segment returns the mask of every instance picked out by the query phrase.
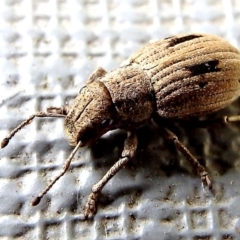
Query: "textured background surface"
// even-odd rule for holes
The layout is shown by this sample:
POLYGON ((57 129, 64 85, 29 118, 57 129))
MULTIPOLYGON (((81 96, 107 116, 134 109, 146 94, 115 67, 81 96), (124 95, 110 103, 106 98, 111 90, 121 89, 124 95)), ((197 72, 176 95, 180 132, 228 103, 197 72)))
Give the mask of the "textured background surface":
MULTIPOLYGON (((105 136, 90 148, 83 149, 76 154, 70 170, 51 190, 38 207, 31 207, 30 202, 58 171, 72 149, 65 140, 62 119, 38 119, 17 134, 6 149, 0 150, 0 237, 4 239, 12 239, 17 237, 23 239, 174 239, 240 239, 240 123, 218 129, 204 130, 175 129, 178 136, 201 161, 206 163, 214 182, 214 189, 212 193, 203 189, 198 176, 188 166, 184 158, 174 148, 159 137, 151 125, 142 127, 139 131, 139 146, 137 154, 133 160, 107 184, 103 191, 96 216, 92 220, 83 221, 82 209, 92 186, 114 163, 120 154, 125 132, 118 131, 105 136)), ((0 5, 0 135, 1 139, 21 121, 36 111, 51 106, 59 106, 70 103, 88 76, 99 65, 108 70, 115 68, 136 49, 151 39, 161 38, 183 32, 207 32, 223 36, 236 46, 240 48, 240 0, 125 0, 37 0, 1 0, 0 5)), ((240 114, 240 100, 219 114, 240 114)))

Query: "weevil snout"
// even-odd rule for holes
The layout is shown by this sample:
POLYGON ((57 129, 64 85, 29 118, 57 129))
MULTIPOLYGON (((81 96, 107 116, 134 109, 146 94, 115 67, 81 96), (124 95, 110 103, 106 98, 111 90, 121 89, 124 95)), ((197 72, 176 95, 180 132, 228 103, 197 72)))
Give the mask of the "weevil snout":
POLYGON ((75 99, 69 112, 65 119, 65 131, 70 145, 76 146, 79 141, 82 141, 82 146, 86 146, 90 144, 100 137, 108 131, 116 128, 115 122, 116 116, 116 111, 115 109, 108 91, 103 83, 98 81, 96 81, 86 85, 81 89, 79 94, 76 99, 75 99))

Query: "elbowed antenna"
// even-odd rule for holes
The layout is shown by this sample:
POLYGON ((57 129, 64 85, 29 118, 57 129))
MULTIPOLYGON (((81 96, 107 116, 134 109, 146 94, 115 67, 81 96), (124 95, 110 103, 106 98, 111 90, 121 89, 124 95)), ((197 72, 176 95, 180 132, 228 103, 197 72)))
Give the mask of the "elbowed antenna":
MULTIPOLYGON (((42 112, 42 111, 36 113, 32 115, 27 119, 20 124, 14 129, 9 133, 9 135, 4 138, 1 143, 1 148, 3 148, 7 146, 9 142, 16 133, 25 126, 31 123, 34 118, 37 117, 63 117, 65 118, 69 111, 69 108, 66 106, 62 107, 49 107, 46 112, 42 112)), ((48 192, 58 179, 64 175, 68 169, 73 158, 79 147, 84 146, 80 140, 65 162, 61 172, 54 178, 50 184, 46 187, 44 191, 40 194, 32 201, 32 205, 34 206, 38 205, 44 195, 48 192)))
POLYGON ((80 148, 82 146, 82 142, 80 140, 78 143, 65 162, 62 168, 62 170, 41 193, 35 198, 34 198, 32 202, 32 206, 35 206, 39 204, 43 196, 49 191, 59 178, 60 178, 65 174, 68 169, 73 158, 79 147, 80 148))
POLYGON ((31 123, 34 118, 37 117, 66 117, 66 116, 68 112, 68 108, 66 107, 57 108, 55 107, 51 107, 47 109, 47 112, 41 112, 43 111, 37 112, 32 115, 27 119, 20 124, 14 129, 9 133, 9 135, 4 138, 1 143, 1 148, 2 148, 6 147, 13 136, 21 129, 25 126, 31 123))

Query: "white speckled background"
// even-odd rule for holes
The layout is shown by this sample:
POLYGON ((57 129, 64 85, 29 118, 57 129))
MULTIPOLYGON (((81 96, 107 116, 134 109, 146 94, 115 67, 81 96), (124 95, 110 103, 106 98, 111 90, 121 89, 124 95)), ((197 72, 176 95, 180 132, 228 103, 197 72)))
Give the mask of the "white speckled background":
MULTIPOLYGON (((169 144, 156 134, 156 130, 150 125, 142 127, 139 131, 139 147, 135 158, 107 184, 103 191, 97 213, 94 218, 88 221, 83 220, 82 210, 92 186, 113 164, 120 154, 125 133, 120 131, 106 135, 90 148, 81 149, 74 159, 70 169, 43 199, 38 207, 31 207, 31 200, 46 186, 49 181, 59 170, 72 149, 65 140, 62 119, 36 119, 16 135, 5 149, 0 150, 0 239, 124 239, 205 240, 240 239, 240 124, 233 124, 220 129, 202 130, 190 130, 182 127, 175 129, 178 136, 201 161, 205 162, 214 182, 214 189, 212 193, 203 189, 199 178, 187 164, 186 160, 169 144)), ((240 47, 240 0, 234 0, 74 0, 0 0, 0 138, 2 138, 20 122, 36 111, 51 106, 59 106, 69 103, 76 95, 89 74, 99 65, 109 71, 116 67, 136 49, 147 41, 184 32, 207 32, 223 36, 235 46, 240 47)), ((240 114, 240 100, 216 115, 229 114, 240 114)))

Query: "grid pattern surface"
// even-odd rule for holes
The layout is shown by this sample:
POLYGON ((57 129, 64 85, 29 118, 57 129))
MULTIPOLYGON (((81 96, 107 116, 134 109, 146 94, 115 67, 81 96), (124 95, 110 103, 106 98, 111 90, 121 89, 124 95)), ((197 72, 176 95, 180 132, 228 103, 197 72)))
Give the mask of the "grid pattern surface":
MULTIPOLYGON (((103 191, 96 216, 88 221, 83 220, 83 207, 93 184, 97 182, 119 157, 126 134, 119 130, 106 135, 91 147, 82 149, 77 153, 69 170, 43 199, 39 206, 33 208, 30 203, 32 198, 38 194, 57 173, 72 150, 65 139, 62 119, 35 119, 32 123, 17 133, 8 146, 0 151, 0 239, 162 239, 166 240, 227 239, 240 239, 240 124, 233 124, 222 129, 195 130, 179 127, 176 133, 184 144, 201 160, 205 162, 215 184, 212 193, 203 188, 199 179, 193 172, 183 157, 175 149, 156 134, 156 130, 150 124, 142 127, 138 131, 139 145, 137 153, 133 160, 109 182, 103 191)), ((109 70, 114 69, 135 50, 150 40, 187 32, 207 32, 222 36, 236 46, 240 48, 240 0, 234 0, 112 0, 0 0, 0 133, 1 139, 14 127, 33 113, 51 106, 60 106, 71 103, 89 74, 99 66, 109 70)), ((218 114, 239 114, 239 100, 218 114)))

